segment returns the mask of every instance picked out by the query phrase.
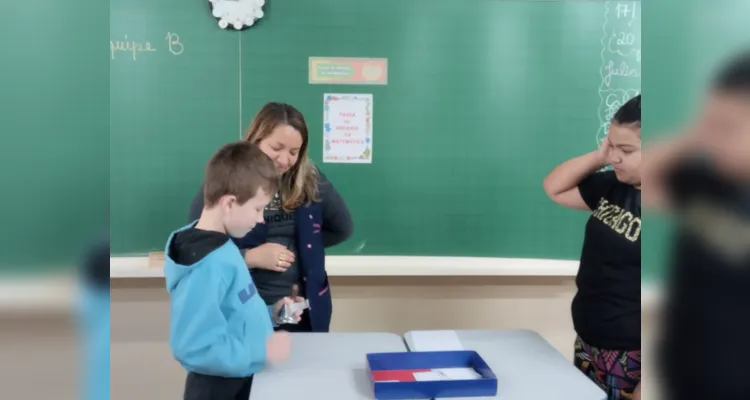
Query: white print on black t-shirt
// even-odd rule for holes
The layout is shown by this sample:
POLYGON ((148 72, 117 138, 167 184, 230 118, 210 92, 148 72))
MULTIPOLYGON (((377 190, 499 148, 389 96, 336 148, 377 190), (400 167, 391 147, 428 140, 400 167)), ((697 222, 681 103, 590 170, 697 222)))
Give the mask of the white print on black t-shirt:
POLYGON ((282 209, 281 204, 280 196, 279 196, 278 192, 277 192, 269 203, 265 208, 266 211, 277 211, 282 209))
POLYGON ((641 218, 622 208, 617 205, 609 203, 606 199, 602 198, 599 202, 597 207, 592 216, 601 221, 607 226, 620 235, 632 242, 635 242, 639 239, 641 231, 641 218))
POLYGON ((681 219, 687 229, 693 234, 724 257, 740 265, 747 264, 740 262, 750 256, 750 220, 720 205, 707 201, 696 199, 687 204, 681 219))
POLYGON ((284 212, 282 206, 279 194, 277 193, 265 208, 264 217, 265 222, 268 226, 274 223, 280 223, 284 227, 281 232, 284 232, 284 236, 288 236, 291 240, 294 230, 294 214, 284 212), (285 229, 289 226, 293 227, 290 229, 285 229))

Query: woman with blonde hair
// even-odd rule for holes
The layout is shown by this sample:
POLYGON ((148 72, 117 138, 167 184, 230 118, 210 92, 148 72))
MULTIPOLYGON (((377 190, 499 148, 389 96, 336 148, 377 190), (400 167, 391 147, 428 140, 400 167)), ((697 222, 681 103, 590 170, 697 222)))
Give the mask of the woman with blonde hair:
MULTIPOLYGON (((298 296, 308 298, 311 308, 304 313, 301 321, 295 325, 283 325, 278 328, 289 331, 329 332, 332 310, 332 302, 325 265, 325 249, 343 242, 351 236, 353 229, 353 222, 346 204, 333 186, 308 158, 308 128, 300 111, 288 104, 272 102, 263 106, 255 116, 243 139, 256 145, 274 161, 282 176, 280 188, 264 211, 265 224, 259 224, 245 237, 237 241, 238 247, 244 251, 245 259, 259 293, 267 304, 273 304, 284 296, 289 296, 293 286, 298 288, 298 296)), ((198 218, 203 207, 203 186, 190 206, 189 220, 193 221, 198 218)))

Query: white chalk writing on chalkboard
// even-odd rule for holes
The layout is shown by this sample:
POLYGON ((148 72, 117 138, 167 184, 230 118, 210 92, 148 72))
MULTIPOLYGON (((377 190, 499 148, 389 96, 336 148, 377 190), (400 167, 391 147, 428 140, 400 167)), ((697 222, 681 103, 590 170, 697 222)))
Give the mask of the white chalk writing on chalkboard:
POLYGON ((641 50, 639 41, 636 40, 637 37, 635 33, 613 30, 607 48, 607 52, 623 57, 627 57, 634 56, 639 63, 641 62, 641 50))
POLYGON ((599 125, 596 137, 597 146, 603 141, 608 132, 610 122, 620 106, 640 92, 641 76, 640 6, 639 1, 606 1, 604 5, 604 20, 602 28, 603 34, 601 41, 602 46, 601 57, 599 93, 600 97, 599 116, 599 125))
POLYGON ((610 87, 613 77, 621 76, 622 77, 628 77, 639 78, 641 73, 636 70, 632 68, 624 61, 623 61, 616 65, 614 61, 610 60, 605 64, 604 69, 603 82, 606 87, 610 87))
POLYGON ((166 39, 168 46, 170 52, 175 55, 179 55, 183 53, 184 49, 183 45, 180 41, 179 35, 175 33, 171 32, 167 32, 166 39))
POLYGON ((630 1, 626 2, 622 1, 617 3, 616 8, 616 15, 617 19, 630 19, 629 25, 636 19, 636 5, 637 7, 636 1, 630 1))
MULTIPOLYGON (((156 52, 157 50, 153 44, 149 41, 138 41, 130 39, 126 33, 121 40, 110 40, 110 52, 112 60, 116 59, 116 55, 119 53, 127 53, 133 61, 137 61, 139 53, 149 52, 156 52)), ((165 39, 168 51, 174 55, 181 55, 184 51, 184 46, 182 43, 178 34, 173 32, 167 32, 165 39)))
POLYGON ((149 41, 141 42, 129 40, 127 35, 124 35, 123 40, 110 40, 110 45, 111 59, 115 59, 117 53, 121 52, 130 53, 133 60, 137 60, 137 54, 141 52, 154 52, 156 50, 149 41))

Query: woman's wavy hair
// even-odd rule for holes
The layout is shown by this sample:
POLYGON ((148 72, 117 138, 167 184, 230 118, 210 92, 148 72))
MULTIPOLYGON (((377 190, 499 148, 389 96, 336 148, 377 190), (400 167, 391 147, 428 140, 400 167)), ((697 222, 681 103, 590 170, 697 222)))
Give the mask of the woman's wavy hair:
POLYGON ((319 201, 318 196, 318 173, 317 169, 308 158, 308 129, 302 113, 294 107, 288 104, 276 102, 269 102, 260 109, 251 122, 245 134, 243 139, 257 145, 271 134, 274 129, 281 125, 288 125, 300 133, 302 137, 302 145, 299 152, 297 161, 282 177, 279 193, 284 211, 289 213, 301 205, 319 201))

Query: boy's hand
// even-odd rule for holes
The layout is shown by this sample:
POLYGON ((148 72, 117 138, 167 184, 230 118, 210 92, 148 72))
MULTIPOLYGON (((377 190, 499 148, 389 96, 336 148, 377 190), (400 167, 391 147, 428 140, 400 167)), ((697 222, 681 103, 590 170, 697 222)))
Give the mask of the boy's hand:
POLYGON ((273 364, 280 363, 286 360, 289 355, 291 347, 291 342, 289 334, 283 330, 272 334, 267 341, 266 346, 266 361, 273 364))
MULTIPOLYGON (((280 315, 282 308, 287 304, 291 304, 297 302, 303 302, 306 300, 302 297, 297 296, 294 300, 290 297, 285 297, 281 299, 275 303, 272 309, 272 313, 274 321, 274 324, 278 325, 280 322, 278 319, 280 315)), ((302 312, 303 311, 299 311, 294 314, 295 321, 299 322, 301 318, 302 312)))

